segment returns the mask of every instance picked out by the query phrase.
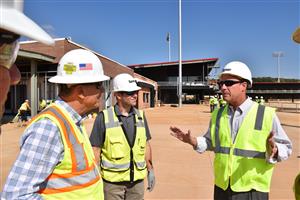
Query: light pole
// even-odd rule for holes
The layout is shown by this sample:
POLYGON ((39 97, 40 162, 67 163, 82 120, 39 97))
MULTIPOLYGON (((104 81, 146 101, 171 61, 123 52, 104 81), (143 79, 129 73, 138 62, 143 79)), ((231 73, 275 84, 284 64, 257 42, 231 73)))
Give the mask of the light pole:
POLYGON ((277 82, 280 82, 280 57, 284 57, 282 56, 284 55, 282 51, 277 51, 272 53, 273 57, 277 57, 277 67, 278 77, 277 82))
POLYGON ((181 51, 182 46, 180 45, 182 45, 181 36, 182 38, 181 33, 181 0, 179 0, 179 85, 178 89, 179 105, 180 108, 182 105, 182 98, 181 100, 182 92, 182 56, 181 51))

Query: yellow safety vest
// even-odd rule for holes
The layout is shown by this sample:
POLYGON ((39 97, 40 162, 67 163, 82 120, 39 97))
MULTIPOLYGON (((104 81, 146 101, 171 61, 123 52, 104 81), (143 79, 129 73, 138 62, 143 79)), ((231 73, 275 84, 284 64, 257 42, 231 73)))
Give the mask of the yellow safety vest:
POLYGON ((21 103, 23 104, 21 105, 19 110, 21 110, 25 111, 29 110, 29 106, 27 102, 23 102, 25 103, 21 103))
POLYGON ((59 129, 60 134, 64 147, 64 159, 57 165, 49 176, 39 192, 43 197, 45 199, 59 199, 66 200, 64 199, 77 200, 104 200, 103 187, 103 183, 98 168, 97 168, 93 151, 84 127, 82 126, 83 135, 71 118, 71 116, 61 107, 56 104, 53 104, 47 108, 32 120, 29 125, 35 122, 46 118, 49 119, 56 124, 59 129))
POLYGON ((265 101, 264 99, 260 99, 259 104, 264 105, 265 101))
POLYGON ((135 109, 135 123, 136 132, 134 144, 131 148, 126 138, 126 136, 116 115, 113 107, 111 107, 103 111, 104 115, 104 119, 106 130, 105 136, 105 140, 103 146, 101 150, 101 175, 103 179, 112 182, 135 181, 144 179, 147 173, 146 166, 145 156, 146 146, 146 133, 142 111, 135 109))
POLYGON ((267 162, 265 157, 266 151, 266 142, 272 128, 272 123, 275 112, 274 108, 267 107, 254 103, 245 117, 239 129, 234 144, 232 141, 230 128, 227 115, 228 109, 228 105, 217 110, 213 113, 211 127, 212 144, 214 148, 215 156, 214 163, 215 185, 225 190, 228 188, 229 184, 231 189, 236 192, 245 192, 254 189, 261 192, 269 192, 272 174, 274 165, 267 162))

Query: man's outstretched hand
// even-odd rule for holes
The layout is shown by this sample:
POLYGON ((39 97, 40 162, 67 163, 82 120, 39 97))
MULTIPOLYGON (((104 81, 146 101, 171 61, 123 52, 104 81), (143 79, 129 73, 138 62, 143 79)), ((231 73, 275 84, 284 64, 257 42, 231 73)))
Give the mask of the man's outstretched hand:
POLYGON ((170 130, 172 131, 170 134, 178 139, 183 142, 191 144, 194 148, 197 144, 196 138, 191 135, 191 131, 189 129, 187 133, 185 133, 180 129, 179 128, 170 126, 170 130))

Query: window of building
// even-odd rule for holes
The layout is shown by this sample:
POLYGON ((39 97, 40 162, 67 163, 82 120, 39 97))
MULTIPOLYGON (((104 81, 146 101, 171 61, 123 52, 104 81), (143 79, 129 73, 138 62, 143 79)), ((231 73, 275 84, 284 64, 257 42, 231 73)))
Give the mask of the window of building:
POLYGON ((143 93, 143 102, 145 103, 149 103, 149 93, 143 93))

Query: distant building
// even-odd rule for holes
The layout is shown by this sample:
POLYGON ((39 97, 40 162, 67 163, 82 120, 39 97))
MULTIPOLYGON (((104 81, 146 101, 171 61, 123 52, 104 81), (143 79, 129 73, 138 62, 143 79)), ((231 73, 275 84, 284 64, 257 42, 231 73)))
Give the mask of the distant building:
POLYGON ((267 100, 270 99, 280 99, 284 100, 285 99, 289 99, 293 101, 297 99, 298 101, 300 98, 300 82, 279 82, 281 83, 275 82, 254 82, 252 88, 248 89, 247 94, 252 97, 259 96, 263 96, 263 98, 267 100))
MULTIPOLYGON (((212 69, 214 68, 218 58, 209 58, 205 59, 201 59, 191 60, 182 61, 182 97, 184 102, 198 103, 199 101, 204 99, 204 95, 214 93, 213 86, 209 84, 211 82, 208 76, 212 69)), ((135 72, 153 80, 157 82, 158 86, 158 100, 162 103, 178 103, 178 94, 177 96, 179 66, 177 62, 163 62, 159 63, 139 64, 131 65, 127 66, 135 70, 135 72)))

